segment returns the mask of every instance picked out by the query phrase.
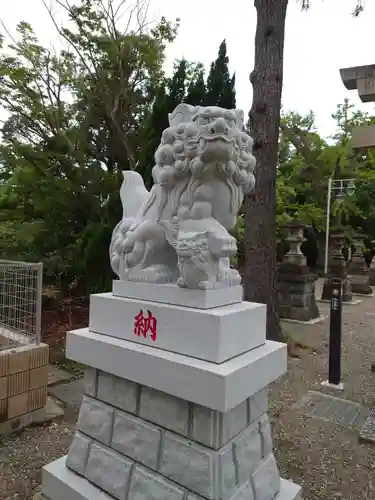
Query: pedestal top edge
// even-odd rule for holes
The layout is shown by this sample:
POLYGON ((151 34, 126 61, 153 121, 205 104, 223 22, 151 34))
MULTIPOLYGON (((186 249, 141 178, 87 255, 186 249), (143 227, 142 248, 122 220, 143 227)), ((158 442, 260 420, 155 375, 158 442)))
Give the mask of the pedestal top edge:
POLYGON ((182 309, 195 310, 196 312, 209 313, 211 314, 217 312, 225 311, 231 308, 244 308, 253 309, 261 307, 266 308, 266 304, 241 300, 210 307, 199 307, 191 305, 188 303, 182 303, 180 304, 155 300, 155 296, 150 299, 145 299, 134 297, 128 297, 116 295, 112 292, 101 292, 99 293, 91 294, 90 299, 97 297, 102 298, 139 303, 149 304, 155 307, 169 307, 175 309, 182 309))
MULTIPOLYGON (((93 332, 87 327, 79 329, 67 331, 67 350, 69 346, 69 341, 72 336, 79 337, 87 341, 92 341, 99 344, 111 346, 121 350, 171 363, 198 369, 207 373, 211 373, 224 378, 242 367, 259 360, 275 352, 283 350, 287 348, 286 344, 268 340, 262 345, 221 363, 215 363, 189 356, 146 345, 93 332)), ((71 360, 78 361, 74 357, 70 357, 71 360)))
POLYGON ((287 352, 285 344, 269 341, 263 345, 220 364, 213 363, 147 346, 94 333, 86 329, 78 331, 67 332, 66 357, 96 369, 198 404, 225 413, 271 383, 285 373, 287 366, 287 352))
POLYGON ((158 302, 158 303, 188 307, 204 310, 242 302, 243 297, 243 289, 241 285, 224 288, 206 289, 208 290, 182 288, 173 283, 160 284, 136 282, 121 280, 113 280, 112 291, 114 296, 124 298, 158 302))

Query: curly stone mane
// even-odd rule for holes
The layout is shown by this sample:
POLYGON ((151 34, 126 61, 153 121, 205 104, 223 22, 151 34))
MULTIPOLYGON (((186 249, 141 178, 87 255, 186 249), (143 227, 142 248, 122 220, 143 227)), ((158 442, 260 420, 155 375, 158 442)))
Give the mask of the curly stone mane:
POLYGON ((144 208, 143 215, 147 213, 150 206, 159 198, 159 211, 160 217, 169 199, 172 215, 177 212, 180 197, 182 192, 188 189, 190 199, 192 199, 196 185, 199 184, 207 171, 214 168, 229 188, 231 195, 230 211, 234 214, 238 213, 242 200, 242 195, 252 190, 255 184, 254 171, 256 161, 252 153, 253 140, 238 125, 238 119, 234 110, 223 110, 214 107, 202 108, 198 107, 191 120, 165 129, 162 135, 160 144, 155 153, 155 165, 152 171, 155 191, 144 208), (230 138, 233 143, 233 156, 225 162, 212 162, 204 161, 200 152, 201 143, 210 139, 208 135, 211 121, 215 118, 214 112, 218 109, 222 110, 230 138), (204 111, 200 115, 200 109, 204 111))

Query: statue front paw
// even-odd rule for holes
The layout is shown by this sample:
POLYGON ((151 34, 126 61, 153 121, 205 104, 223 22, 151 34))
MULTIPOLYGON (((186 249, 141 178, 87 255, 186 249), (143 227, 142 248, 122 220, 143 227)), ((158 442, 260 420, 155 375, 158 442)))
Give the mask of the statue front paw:
POLYGON ((232 282, 233 286, 241 285, 242 281, 242 279, 239 273, 236 269, 231 269, 232 273, 232 282))
POLYGON ((182 288, 187 288, 187 284, 185 280, 181 277, 179 277, 177 281, 177 285, 182 288))
POLYGON ((214 284, 210 281, 199 281, 197 284, 197 288, 203 290, 213 289, 214 288, 214 284))
POLYGON ((223 250, 222 248, 223 254, 227 257, 228 257, 232 254, 236 253, 237 251, 237 244, 235 239, 233 238, 229 238, 223 246, 223 250))

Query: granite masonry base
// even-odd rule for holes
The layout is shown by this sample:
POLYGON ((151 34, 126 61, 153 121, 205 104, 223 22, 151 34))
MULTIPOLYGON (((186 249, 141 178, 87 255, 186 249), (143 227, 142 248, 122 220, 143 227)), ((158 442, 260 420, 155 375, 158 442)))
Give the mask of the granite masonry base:
POLYGON ((158 287, 135 286, 115 281, 113 294, 98 294, 91 296, 89 327, 67 332, 66 357, 88 367, 85 376, 85 388, 74 437, 67 456, 44 467, 39 498, 53 500, 297 500, 300 496, 300 487, 281 479, 273 452, 270 422, 267 415, 267 386, 286 372, 287 349, 285 344, 266 340, 266 305, 242 302, 241 288, 234 289, 226 302, 222 291, 174 290, 169 286, 158 287), (158 303, 148 295, 159 290, 158 303))
POLYGON ((320 301, 325 301, 330 302, 331 298, 331 278, 341 278, 342 282, 342 299, 343 303, 355 305, 355 300, 353 299, 353 295, 350 281, 345 275, 345 270, 341 270, 342 274, 337 276, 331 274, 325 278, 322 290, 322 293, 320 301))
POLYGON ((315 282, 317 278, 316 274, 311 273, 308 267, 287 262, 280 264, 278 271, 278 288, 280 300, 279 311, 281 319, 301 321, 305 323, 315 319, 319 320, 320 316, 315 297, 315 282))
POLYGON ((229 411, 222 413, 125 379, 91 368, 86 371, 85 393, 80 409, 75 436, 67 456, 44 467, 41 495, 51 500, 141 500, 230 500, 296 500, 300 498, 300 487, 280 478, 273 452, 270 422, 267 415, 268 400, 265 388, 252 395, 229 411))
POLYGON ((353 292, 356 297, 372 298, 375 297, 375 294, 372 290, 371 293, 365 293, 353 292))
POLYGON ((32 421, 32 413, 45 407, 47 399, 49 349, 48 345, 42 344, 39 345, 31 344, 0 350, 0 426, 7 428, 12 427, 22 416, 22 420, 26 422, 29 420, 27 414, 32 421))
POLYGON ((352 293, 356 295, 370 296, 372 293, 372 289, 370 285, 370 272, 363 257, 356 259, 360 262, 353 263, 354 256, 352 262, 349 267, 348 272, 348 278, 350 281, 352 293))
MULTIPOLYGON (((42 474, 44 490, 38 492, 34 495, 33 500, 113 500, 114 497, 108 495, 84 478, 69 470, 65 465, 66 457, 62 457, 48 465, 44 468, 42 474)), ((164 483, 163 479, 155 485, 151 482, 146 482, 144 488, 137 487, 137 476, 133 471, 128 498, 139 500, 175 500, 183 498, 187 500, 199 500, 200 497, 194 494, 185 493, 184 498, 173 489, 167 490, 163 489, 164 483), (150 496, 149 493, 150 488, 153 488, 150 496)), ((302 500, 300 487, 290 481, 281 479, 279 493, 271 500, 302 500)), ((255 500, 253 492, 249 487, 240 489, 239 490, 235 500, 255 500)), ((149 480, 149 476, 145 476, 145 479, 149 480)))

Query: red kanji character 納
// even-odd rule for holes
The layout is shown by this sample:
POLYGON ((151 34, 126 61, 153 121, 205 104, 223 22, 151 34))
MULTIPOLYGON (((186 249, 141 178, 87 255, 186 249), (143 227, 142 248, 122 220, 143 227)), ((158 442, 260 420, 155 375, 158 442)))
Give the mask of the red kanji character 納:
POLYGON ((134 330, 134 334, 138 336, 142 335, 145 339, 150 331, 150 337, 153 342, 157 341, 156 340, 157 319, 152 315, 151 311, 147 310, 147 316, 144 316, 142 309, 139 314, 135 317, 134 330))

